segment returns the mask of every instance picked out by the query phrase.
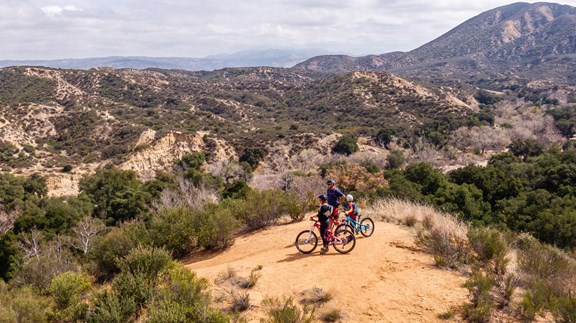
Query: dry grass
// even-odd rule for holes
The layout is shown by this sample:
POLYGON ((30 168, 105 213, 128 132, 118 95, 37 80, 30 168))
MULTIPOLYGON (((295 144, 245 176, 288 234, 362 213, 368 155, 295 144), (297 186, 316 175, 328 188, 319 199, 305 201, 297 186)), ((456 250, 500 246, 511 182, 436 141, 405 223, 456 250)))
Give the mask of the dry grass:
POLYGON ((374 218, 386 220, 410 226, 415 226, 419 229, 417 242, 434 255, 436 265, 443 267, 454 267, 461 263, 467 263, 472 256, 467 236, 468 230, 468 226, 453 215, 441 212, 432 207, 408 201, 396 199, 382 199, 374 203, 363 211, 365 214, 374 218))
POLYGON ((301 292, 301 303, 306 304, 311 304, 320 305, 330 301, 333 297, 331 292, 323 290, 322 288, 316 287, 311 288, 313 289, 308 289, 301 292))

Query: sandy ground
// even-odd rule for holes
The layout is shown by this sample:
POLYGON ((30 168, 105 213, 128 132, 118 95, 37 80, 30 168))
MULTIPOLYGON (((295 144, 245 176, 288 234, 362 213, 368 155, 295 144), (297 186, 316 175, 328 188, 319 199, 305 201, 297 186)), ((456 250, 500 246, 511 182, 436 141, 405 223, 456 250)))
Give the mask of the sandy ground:
POLYGON ((440 321, 436 315, 446 312, 452 307, 462 305, 467 299, 467 292, 462 286, 466 278, 460 274, 434 267, 432 257, 420 251, 414 244, 415 233, 411 229, 383 222, 376 222, 376 230, 372 237, 366 238, 358 236, 357 245, 350 254, 340 255, 332 247, 326 255, 319 255, 319 248, 310 255, 299 254, 294 245, 295 237, 299 232, 308 228, 310 222, 304 222, 280 226, 237 238, 233 246, 224 252, 198 255, 185 261, 186 267, 196 272, 199 276, 207 278, 214 288, 213 293, 216 299, 230 288, 214 283, 218 275, 232 268, 241 276, 247 277, 253 269, 261 266, 260 277, 255 287, 246 291, 250 294, 251 309, 243 315, 249 322, 256 321, 264 314, 259 302, 266 296, 278 297, 291 295, 298 301, 303 290, 318 287, 333 294, 332 300, 317 309, 317 316, 331 309, 338 308, 343 312, 343 322, 433 322, 440 321))

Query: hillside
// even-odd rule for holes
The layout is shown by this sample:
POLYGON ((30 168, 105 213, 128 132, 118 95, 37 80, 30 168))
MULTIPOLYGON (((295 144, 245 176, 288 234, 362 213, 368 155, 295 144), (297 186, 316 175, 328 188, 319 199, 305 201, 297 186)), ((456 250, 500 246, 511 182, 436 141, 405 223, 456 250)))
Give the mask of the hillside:
MULTIPOLYGON (((302 291, 317 287, 330 292, 334 298, 319 309, 319 314, 335 308, 341 309, 344 316, 343 322, 398 322, 402 321, 433 322, 440 321, 436 315, 449 311, 452 306, 460 306, 467 299, 467 290, 462 286, 466 278, 460 274, 435 267, 433 257, 424 253, 414 246, 415 233, 409 229, 382 222, 376 222, 376 230, 371 238, 359 237, 355 248, 350 254, 340 255, 332 249, 325 255, 319 255, 317 250, 311 255, 299 254, 294 245, 294 239, 300 231, 307 229, 309 221, 270 228, 264 231, 237 238, 233 246, 220 254, 206 254, 185 260, 186 267, 206 278, 214 285, 216 279, 230 268, 242 276, 248 276, 253 268, 263 266, 258 272, 261 276, 254 287, 249 291, 252 307, 245 316, 251 322, 264 315, 260 302, 266 296, 276 297, 293 296, 298 300, 302 291)), ((224 284, 212 292, 215 298, 226 293, 229 287, 224 284)))
POLYGON ((436 39, 407 53, 392 53, 355 58, 342 56, 325 56, 315 57, 294 67, 303 69, 336 73, 355 70, 388 71, 404 77, 440 77, 450 80, 462 79, 472 82, 485 78, 519 77, 529 79, 543 79, 570 84, 576 84, 573 74, 576 68, 575 56, 576 52, 576 8, 570 6, 551 3, 515 3, 488 11, 470 19, 436 39))
MULTIPOLYGON (((111 163, 127 169, 134 169, 144 178, 150 178, 158 169, 166 170, 187 151, 205 150, 209 161, 235 159, 249 146, 265 150, 280 144, 286 147, 283 159, 314 146, 324 152, 330 147, 319 147, 326 134, 350 132, 373 137, 383 125, 389 128, 416 129, 441 119, 464 120, 476 112, 476 101, 466 94, 446 88, 427 88, 386 73, 364 72, 331 77, 316 73, 290 69, 266 68, 242 68, 203 72, 156 70, 116 70, 108 69, 84 71, 28 67, 0 69, 0 128, 3 156, 0 165, 8 170, 16 169, 24 173, 38 172, 56 174, 64 165, 71 165, 80 173, 111 163)), ((72 184, 60 191, 74 191, 72 184)))

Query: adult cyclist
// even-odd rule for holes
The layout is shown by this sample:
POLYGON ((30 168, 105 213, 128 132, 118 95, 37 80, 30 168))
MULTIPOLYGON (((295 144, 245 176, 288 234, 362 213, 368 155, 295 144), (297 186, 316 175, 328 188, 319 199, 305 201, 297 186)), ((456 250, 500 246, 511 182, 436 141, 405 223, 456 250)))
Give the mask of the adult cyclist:
POLYGON ((334 179, 330 179, 326 182, 328 186, 326 196, 328 205, 333 206, 333 212, 330 221, 330 228, 332 228, 333 222, 338 216, 338 208, 344 200, 346 196, 342 191, 335 186, 336 183, 334 179))

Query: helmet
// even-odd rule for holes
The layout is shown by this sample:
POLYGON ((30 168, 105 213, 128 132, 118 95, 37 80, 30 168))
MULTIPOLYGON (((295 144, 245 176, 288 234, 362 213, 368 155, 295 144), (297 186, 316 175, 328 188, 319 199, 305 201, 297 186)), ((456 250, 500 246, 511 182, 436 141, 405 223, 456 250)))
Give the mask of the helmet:
POLYGON ((328 179, 326 183, 329 184, 335 184, 336 183, 334 179, 328 179))
POLYGON ((326 201, 327 199, 325 195, 323 194, 321 195, 319 195, 318 198, 319 199, 323 200, 321 201, 326 201))
POLYGON ((352 202, 353 200, 353 196, 349 194, 346 196, 346 199, 347 201, 352 202))

